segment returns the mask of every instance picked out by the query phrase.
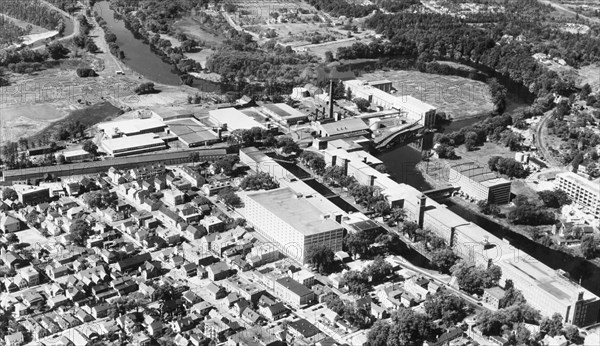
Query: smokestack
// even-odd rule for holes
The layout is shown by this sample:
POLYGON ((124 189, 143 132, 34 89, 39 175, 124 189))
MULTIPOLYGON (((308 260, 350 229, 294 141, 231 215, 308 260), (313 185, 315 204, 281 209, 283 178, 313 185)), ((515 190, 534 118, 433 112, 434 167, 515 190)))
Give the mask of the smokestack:
POLYGON ((418 213, 418 222, 419 228, 423 229, 424 219, 424 215, 426 207, 426 197, 423 193, 419 198, 418 205, 419 208, 418 213))
POLYGON ((331 78, 330 83, 330 96, 329 113, 329 118, 333 118, 333 81, 331 78))

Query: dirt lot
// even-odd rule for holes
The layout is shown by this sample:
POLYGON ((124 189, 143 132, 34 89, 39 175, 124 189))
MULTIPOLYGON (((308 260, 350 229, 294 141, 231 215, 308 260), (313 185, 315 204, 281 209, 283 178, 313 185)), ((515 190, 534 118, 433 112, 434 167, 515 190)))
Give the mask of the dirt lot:
POLYGON ((479 114, 490 112, 493 108, 487 85, 485 83, 455 76, 448 76, 423 73, 416 71, 380 71, 372 73, 364 74, 363 78, 367 80, 379 80, 386 79, 392 81, 393 87, 397 89, 397 94, 401 95, 405 94, 410 95, 434 106, 449 115, 456 120, 473 117, 479 114))

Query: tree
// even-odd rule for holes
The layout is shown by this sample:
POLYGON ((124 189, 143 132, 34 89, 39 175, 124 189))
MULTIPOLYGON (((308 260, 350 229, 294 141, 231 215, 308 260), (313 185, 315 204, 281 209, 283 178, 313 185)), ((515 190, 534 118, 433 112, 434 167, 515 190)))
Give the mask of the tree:
POLYGON ((227 205, 231 206, 235 208, 241 206, 242 203, 240 198, 232 189, 228 188, 227 189, 223 189, 218 193, 217 198, 220 202, 221 201, 227 205))
POLYGON ((455 295, 442 290, 432 295, 428 295, 424 304, 425 312, 434 320, 442 319, 447 325, 455 325, 462 321, 467 315, 469 311, 465 302, 463 299, 455 295))
POLYGON ((328 273, 332 267, 334 263, 334 252, 328 247, 324 245, 312 245, 306 252, 306 261, 313 266, 316 267, 319 273, 328 273))
POLYGON ((359 111, 363 112, 367 111, 370 106, 370 102, 368 100, 358 97, 360 98, 355 98, 352 100, 356 105, 358 107, 359 111))
POLYGON ((505 292, 503 298, 500 299, 499 303, 499 307, 502 308, 506 308, 513 305, 522 304, 526 302, 526 301, 520 290, 517 289, 513 287, 510 287, 506 288, 505 286, 505 292))
POLYGON ((436 268, 443 273, 448 273, 450 269, 456 262, 459 258, 452 250, 451 248, 445 248, 434 251, 431 255, 431 265, 436 268))
POLYGON ((65 156, 63 154, 59 154, 57 157, 57 163, 62 165, 63 164, 67 163, 66 162, 65 156))
POLYGON ((581 242, 580 249, 584 258, 589 259, 596 257, 597 250, 598 246, 598 242, 594 237, 593 235, 585 235, 581 238, 581 242))
POLYGON ((54 42, 47 46, 47 49, 48 53, 52 59, 57 60, 58 60, 66 56, 69 52, 70 51, 59 42, 54 42))
POLYGON ((233 173, 233 169, 235 165, 239 162, 239 156, 227 156, 218 160, 212 164, 214 171, 218 173, 222 173, 227 175, 231 175, 233 173))
POLYGON ((142 83, 137 86, 134 90, 135 93, 139 95, 150 93, 153 93, 155 90, 154 86, 155 86, 153 82, 145 82, 147 83, 142 83))
POLYGON ((419 313, 407 308, 401 308, 394 312, 391 318, 392 324, 388 338, 388 345, 398 346, 403 345, 418 345, 425 341, 435 337, 435 329, 431 323, 429 318, 427 315, 419 313))
POLYGON ((282 153, 287 154, 289 154, 300 151, 300 148, 296 142, 294 142, 292 138, 288 137, 282 137, 277 140, 276 148, 281 148, 282 153))
POLYGON ((19 242, 19 239, 15 233, 10 233, 5 236, 5 237, 8 244, 15 244, 19 242))
POLYGON ((435 147, 434 151, 437 153, 439 158, 443 158, 452 159, 456 158, 456 155, 454 149, 448 145, 444 144, 440 144, 435 147))
POLYGON ((271 176, 267 173, 263 172, 259 172, 248 176, 243 179, 240 184, 240 188, 244 190, 269 190, 274 189, 279 187, 279 183, 271 176))
POLYGON ((492 215, 496 216, 500 214, 500 208, 495 204, 491 204, 484 200, 482 200, 477 203, 480 211, 481 212, 487 215, 492 215))
POLYGON ((89 153, 93 155, 97 155, 98 146, 92 141, 90 140, 84 141, 82 149, 89 153))
POLYGON ((349 252, 353 255, 363 256, 369 252, 369 248, 372 243, 372 240, 368 233, 363 231, 356 232, 351 232, 343 239, 349 252))
POLYGON ((368 281, 368 276, 364 272, 351 270, 344 273, 342 280, 342 284, 348 287, 348 290, 353 294, 359 296, 365 296, 369 292, 370 288, 368 281))
POLYGON ((554 313, 551 318, 545 317, 542 320, 540 324, 540 331, 548 335, 553 337, 560 334, 562 330, 563 326, 563 316, 559 313, 554 313))
POLYGON ((378 256, 377 258, 363 270, 363 273, 369 277, 374 284, 381 282, 386 278, 393 273, 393 266, 382 257, 378 256))
POLYGON ((7 187, 2 190, 2 198, 4 199, 8 199, 12 201, 14 201, 18 199, 18 195, 14 189, 7 187))
POLYGON ((572 202, 570 198, 567 193, 560 189, 552 190, 548 190, 538 191, 538 195, 543 202, 546 207, 555 208, 559 208, 572 202))
POLYGON ((74 243, 80 246, 84 246, 86 241, 88 237, 91 233, 91 228, 89 224, 83 219, 77 219, 70 225, 69 232, 71 235, 74 243))
POLYGON ((326 62, 330 62, 334 61, 334 56, 332 52, 330 51, 326 51, 325 54, 325 60, 326 62))
POLYGON ((85 47, 87 51, 91 53, 95 53, 99 49, 97 45, 95 44, 93 40, 89 39, 85 44, 85 47))
POLYGON ((367 335, 367 341, 364 346, 388 346, 388 339, 390 332, 391 326, 389 322, 382 320, 377 320, 373 325, 369 331, 367 335))

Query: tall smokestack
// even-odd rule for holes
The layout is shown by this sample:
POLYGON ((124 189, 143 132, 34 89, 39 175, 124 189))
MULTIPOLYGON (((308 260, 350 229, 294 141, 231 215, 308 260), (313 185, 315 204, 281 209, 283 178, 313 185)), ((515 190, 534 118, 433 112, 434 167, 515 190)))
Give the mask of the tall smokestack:
POLYGON ((333 81, 331 78, 330 83, 330 96, 329 113, 329 118, 333 118, 333 85, 333 81))

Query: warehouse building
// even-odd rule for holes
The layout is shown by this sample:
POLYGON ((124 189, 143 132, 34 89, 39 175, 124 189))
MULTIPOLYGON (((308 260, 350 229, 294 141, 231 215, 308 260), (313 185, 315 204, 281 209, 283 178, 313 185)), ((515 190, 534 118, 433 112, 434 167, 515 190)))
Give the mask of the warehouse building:
POLYGON ((460 187, 461 191, 468 195, 469 197, 479 201, 486 201, 491 204, 505 204, 510 202, 511 181, 503 178, 498 178, 496 174, 474 162, 467 162, 454 165, 450 167, 448 180, 450 184, 460 187))
POLYGON ((190 118, 188 119, 182 119, 169 122, 168 125, 169 130, 173 135, 177 136, 178 140, 189 148, 214 144, 220 142, 220 136, 209 128, 203 125, 195 119, 190 118))
POLYGON ((149 152, 166 149, 166 145, 163 139, 156 135, 151 133, 137 135, 105 140, 101 143, 103 148, 110 156, 116 157, 137 154, 149 152))
POLYGON ((409 123, 415 122, 425 127, 431 127, 435 125, 435 120, 436 108, 409 95, 395 96, 385 91, 392 88, 388 81, 377 81, 372 85, 366 81, 353 79, 344 82, 344 87, 351 90, 352 96, 366 99, 373 105, 381 107, 385 109, 393 109, 400 110, 406 118, 409 123))
POLYGON ((166 126, 161 120, 152 118, 147 119, 135 119, 116 121, 101 123, 97 125, 98 129, 102 132, 106 138, 115 138, 125 136, 130 136, 148 133, 152 133, 163 132, 166 126))
POLYGON ((572 200, 575 203, 587 209, 589 212, 597 217, 600 217, 600 179, 596 179, 591 181, 572 172, 565 172, 556 175, 555 183, 556 187, 566 192, 572 200))
POLYGON ((63 152, 62 154, 67 162, 74 162, 81 161, 89 159, 92 159, 94 156, 90 153, 82 149, 74 149, 76 150, 71 150, 63 152))
POLYGON ((335 220, 336 216, 322 213, 328 206, 320 206, 321 200, 308 195, 304 196, 287 187, 283 187, 267 191, 249 192, 241 195, 245 207, 243 213, 247 221, 263 236, 277 245, 280 251, 287 256, 301 263, 306 263, 306 255, 309 248, 314 245, 321 245, 329 247, 333 252, 341 251, 344 229, 340 223, 342 218, 335 220))
POLYGON ((249 129, 254 127, 265 128, 265 126, 249 116, 234 108, 223 108, 209 111, 209 119, 214 125, 222 127, 226 127, 228 131, 231 131, 239 129, 249 129))
POLYGON ((333 122, 317 122, 315 126, 317 131, 322 137, 345 136, 358 136, 365 135, 369 133, 369 128, 366 123, 362 120, 357 118, 346 118, 341 120, 333 122))
POLYGON ((277 103, 275 104, 267 104, 262 107, 261 111, 268 116, 283 125, 287 126, 299 123, 308 120, 308 115, 296 109, 295 109, 284 103, 277 103))

